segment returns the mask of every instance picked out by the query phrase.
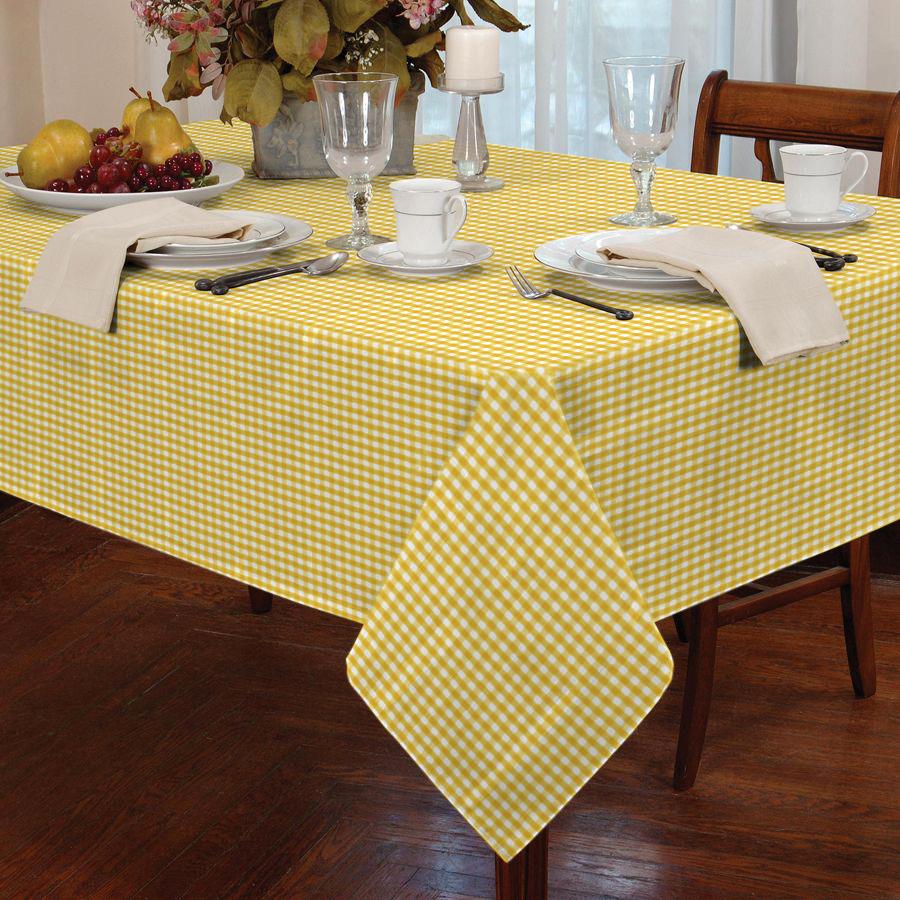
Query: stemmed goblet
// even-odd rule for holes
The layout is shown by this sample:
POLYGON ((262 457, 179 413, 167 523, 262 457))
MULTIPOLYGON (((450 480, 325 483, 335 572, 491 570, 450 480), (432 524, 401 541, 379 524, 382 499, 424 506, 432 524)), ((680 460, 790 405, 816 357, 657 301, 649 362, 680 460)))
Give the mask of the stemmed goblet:
POLYGON ((615 216, 610 221, 617 224, 643 227, 669 224, 677 221, 675 216, 654 211, 651 202, 651 191, 656 169, 656 158, 666 150, 673 140, 677 116, 679 92, 684 60, 672 57, 621 57, 604 60, 609 88, 610 119, 615 140, 621 150, 632 158, 631 173, 638 195, 635 211, 615 216))
POLYGON ((368 227, 368 207, 372 192, 371 180, 382 172, 388 161, 392 150, 394 102, 398 80, 397 75, 375 72, 322 74, 313 79, 321 117, 325 158, 334 173, 347 181, 347 194, 352 210, 352 228, 350 233, 326 241, 327 246, 343 250, 358 250, 373 244, 387 242, 389 238, 373 235, 368 227))

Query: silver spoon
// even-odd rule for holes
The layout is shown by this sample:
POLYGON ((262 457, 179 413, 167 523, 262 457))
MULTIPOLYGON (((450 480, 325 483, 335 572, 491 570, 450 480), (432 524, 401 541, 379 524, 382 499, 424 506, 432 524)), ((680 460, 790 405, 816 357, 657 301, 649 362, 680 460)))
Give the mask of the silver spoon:
POLYGON ((336 252, 323 257, 297 263, 269 271, 264 270, 257 272, 249 273, 244 277, 239 279, 233 277, 229 280, 216 281, 211 287, 211 293, 219 296, 227 294, 230 289, 290 274, 300 273, 315 276, 325 275, 338 270, 350 257, 346 252, 336 252))

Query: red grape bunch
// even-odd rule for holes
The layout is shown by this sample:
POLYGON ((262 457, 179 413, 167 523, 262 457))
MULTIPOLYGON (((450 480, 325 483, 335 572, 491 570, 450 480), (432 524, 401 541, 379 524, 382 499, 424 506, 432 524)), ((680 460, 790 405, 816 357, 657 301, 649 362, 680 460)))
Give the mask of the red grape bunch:
POLYGON ((47 190, 58 192, 89 193, 126 193, 176 191, 206 186, 217 183, 219 178, 212 176, 212 162, 204 159, 199 152, 176 153, 161 165, 152 165, 141 160, 143 149, 139 143, 128 140, 127 131, 114 127, 104 131, 98 128, 91 132, 94 143, 90 153, 89 163, 78 168, 71 180, 55 179, 46 185, 47 190))

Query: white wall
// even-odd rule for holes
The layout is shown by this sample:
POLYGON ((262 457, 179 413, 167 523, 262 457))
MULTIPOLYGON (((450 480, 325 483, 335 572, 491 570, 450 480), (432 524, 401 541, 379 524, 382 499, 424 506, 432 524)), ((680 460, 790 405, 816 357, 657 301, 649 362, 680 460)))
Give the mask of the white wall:
MULTIPOLYGON (((42 124, 56 118, 72 118, 88 128, 118 125, 124 105, 132 98, 127 89, 132 85, 143 91, 151 89, 161 98, 168 55, 164 45, 148 45, 127 0, 0 0, 0 146, 26 143, 42 124)), ((219 105, 206 93, 203 97, 171 105, 180 118, 194 120, 217 117, 219 105)))
POLYGON ((0 145, 21 144, 43 124, 43 93, 37 4, 29 0, 0 0, 0 145))
POLYGON ((131 97, 127 89, 135 82, 135 54, 132 33, 136 26, 134 15, 127 0, 91 0, 87 3, 68 0, 39 0, 39 13, 41 52, 40 56, 43 87, 43 112, 45 120, 70 117, 88 128, 111 126, 120 123, 122 110, 131 97))

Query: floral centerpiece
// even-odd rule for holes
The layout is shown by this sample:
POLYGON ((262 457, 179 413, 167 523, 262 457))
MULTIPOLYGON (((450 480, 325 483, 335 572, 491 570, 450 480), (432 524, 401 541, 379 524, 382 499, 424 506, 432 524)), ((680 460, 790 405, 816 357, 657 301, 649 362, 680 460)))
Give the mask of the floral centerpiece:
MULTIPOLYGON (((527 27, 493 0, 132 0, 131 6, 150 37, 167 40, 170 53, 164 96, 172 100, 195 96, 210 87, 215 97, 223 96, 222 120, 229 122, 236 118, 254 125, 255 137, 276 123, 276 117, 288 117, 288 123, 280 123, 278 144, 288 144, 293 122, 304 116, 296 104, 315 99, 311 76, 325 72, 372 70, 397 74, 399 111, 406 93, 420 94, 426 76, 433 85, 442 71, 443 28, 455 16, 463 24, 473 24, 469 9, 483 20, 507 32, 527 27)), ((304 138, 296 137, 295 155, 304 138)), ((256 142, 258 164, 260 144, 256 142)))

